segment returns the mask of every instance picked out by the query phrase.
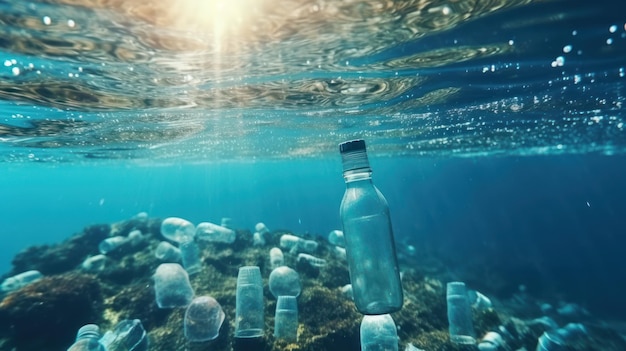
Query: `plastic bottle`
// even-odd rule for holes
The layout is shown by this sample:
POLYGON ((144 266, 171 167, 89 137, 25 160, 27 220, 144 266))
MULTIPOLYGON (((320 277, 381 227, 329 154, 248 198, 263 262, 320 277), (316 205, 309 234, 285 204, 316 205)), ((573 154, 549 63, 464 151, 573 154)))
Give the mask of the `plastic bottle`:
POLYGON ((486 296, 478 291, 469 289, 467 291, 468 298, 471 305, 473 307, 480 311, 488 310, 492 307, 492 303, 490 299, 486 296))
POLYGON ((284 255, 281 249, 276 247, 274 247, 270 250, 269 254, 270 260, 270 265, 272 269, 279 267, 284 265, 284 255))
POLYGON ((264 223, 260 222, 255 225, 255 232, 253 235, 253 246, 261 246, 265 245, 266 241, 265 238, 266 234, 270 233, 269 229, 267 227, 264 223))
POLYGON ((285 340, 289 342, 297 342, 298 320, 298 308, 296 298, 295 296, 279 296, 277 301, 275 314, 274 337, 285 340))
POLYGON ((98 326, 94 324, 87 324, 80 328, 77 333, 76 339, 73 345, 70 346, 67 351, 107 351, 104 347, 99 341, 101 335, 98 326))
POLYGON ((25 286, 38 280, 42 278, 43 276, 39 271, 35 270, 30 270, 11 277, 6 278, 0 285, 0 293, 6 293, 20 289, 25 286))
POLYGON ((190 283, 188 274, 178 263, 164 263, 159 265, 154 276, 154 285, 157 305, 161 308, 169 308, 187 306, 193 299, 194 293, 190 283))
POLYGON ((134 230, 130 232, 129 233, 127 237, 128 240, 132 246, 136 246, 143 242, 145 237, 140 230, 134 230))
POLYGON ((586 329, 581 323, 570 323, 561 328, 544 332, 538 340, 536 351, 565 351, 572 350, 570 346, 579 342, 588 335, 586 329))
POLYGON ((345 243, 343 231, 339 230, 333 230, 329 233, 328 238, 328 240, 330 244, 341 247, 345 247, 345 243))
POLYGON ((236 304, 235 338, 252 338, 264 336, 264 313, 263 290, 262 280, 260 270, 258 266, 246 266, 240 267, 237 279, 236 304))
POLYGON ((289 249, 291 254, 295 254, 302 251, 312 253, 316 251, 319 245, 316 241, 312 240, 308 240, 291 234, 285 234, 280 237, 280 245, 282 248, 289 249))
POLYGON ((309 266, 317 268, 321 268, 325 266, 326 266, 326 260, 305 253, 301 253, 297 255, 296 261, 300 263, 301 262, 306 262, 309 266))
POLYGON ((491 331, 486 333, 481 340, 478 345, 479 351, 496 351, 505 349, 506 345, 505 341, 500 334, 496 332, 491 331))
POLYGON ((138 319, 131 320, 125 319, 116 324, 113 330, 107 331, 100 340, 100 343, 105 347, 106 351, 144 351, 148 350, 148 341, 147 334, 140 320, 138 319))
POLYGON ((127 242, 127 238, 123 236, 115 236, 107 238, 100 242, 99 246, 99 250, 101 254, 106 254, 117 249, 123 245, 127 242))
POLYGON ((355 140, 340 144, 340 150, 343 166, 343 175, 347 186, 340 208, 340 215, 342 220, 351 282, 353 287, 354 300, 357 308, 362 314, 384 314, 398 311, 403 305, 403 295, 397 260, 393 235, 387 201, 373 183, 371 177, 372 172, 367 157, 365 142, 361 140, 355 140))
POLYGON ((221 226, 208 222, 202 222, 197 225, 196 230, 196 236, 198 239, 205 240, 211 242, 218 242, 232 244, 236 239, 236 233, 234 230, 221 226))
POLYGON ((300 279, 298 273, 293 269, 286 266, 281 266, 276 268, 270 273, 269 280, 269 291, 277 298, 280 296, 299 296, 301 289, 300 279))
POLYGON ((473 326, 472 312, 465 284, 462 282, 449 282, 447 285, 447 311, 449 326, 450 339, 453 343, 460 344, 476 344, 475 334, 473 326))
POLYGON ((221 220, 220 225, 225 228, 232 229, 233 229, 233 222, 232 218, 226 217, 222 217, 221 220))
POLYGON ((180 249, 183 266, 187 273, 191 275, 198 273, 201 269, 201 265, 199 248, 194 240, 190 238, 190 240, 182 242, 180 245, 180 249))
POLYGON ((201 296, 194 299, 187 308, 184 319, 184 333, 187 340, 194 342, 202 342, 212 340, 218 337, 221 325, 226 317, 219 303, 213 297, 207 296, 201 296))
POLYGON ((194 237, 196 230, 195 226, 190 222, 184 219, 176 217, 171 217, 164 219, 161 225, 161 234, 167 239, 179 243, 192 239, 194 237))
POLYGON ((155 257, 164 262, 176 263, 181 261, 181 250, 168 242, 162 240, 157 247, 155 251, 155 257))
POLYGON ((270 232, 266 225, 262 222, 260 222, 255 225, 255 231, 263 235, 264 235, 270 232))
POLYGON ((392 317, 388 314, 381 315, 365 315, 362 320, 360 327, 360 333, 361 351, 398 351, 398 341, 397 329, 392 317))
POLYGON ((106 259, 107 259, 105 255, 100 254, 98 255, 92 256, 85 259, 81 265, 81 266, 85 271, 92 272, 98 272, 103 271, 106 265, 106 259))

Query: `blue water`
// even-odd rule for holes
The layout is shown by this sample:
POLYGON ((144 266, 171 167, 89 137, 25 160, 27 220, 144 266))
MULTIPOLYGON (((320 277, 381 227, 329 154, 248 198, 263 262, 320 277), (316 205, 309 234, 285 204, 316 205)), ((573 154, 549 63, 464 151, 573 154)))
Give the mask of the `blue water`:
MULTIPOLYGON (((508 280, 498 291, 488 291, 499 296, 510 296, 521 283, 537 296, 556 294, 567 300, 579 302, 597 314, 618 317, 626 312, 621 293, 626 286, 624 224, 623 217, 626 212, 626 157, 593 155, 479 158, 475 159, 409 158, 383 158, 372 155, 375 182, 388 199, 397 242, 426 248, 444 258, 452 272, 461 278, 476 276, 470 272, 486 265, 508 280)), ((338 209, 344 189, 339 158, 274 162, 270 161, 149 167, 67 165, 62 167, 10 166, 0 176, 0 190, 4 199, 0 204, 0 226, 5 240, 0 263, 0 272, 8 271, 11 257, 27 245, 60 242, 86 225, 126 220, 142 210, 156 217, 181 216, 194 222, 207 221, 219 222, 222 217, 233 217, 237 227, 252 230, 255 222, 264 221, 270 229, 283 229, 326 236, 329 231, 340 227, 338 209)), ((493 289, 493 282, 474 281, 473 286, 493 289)))

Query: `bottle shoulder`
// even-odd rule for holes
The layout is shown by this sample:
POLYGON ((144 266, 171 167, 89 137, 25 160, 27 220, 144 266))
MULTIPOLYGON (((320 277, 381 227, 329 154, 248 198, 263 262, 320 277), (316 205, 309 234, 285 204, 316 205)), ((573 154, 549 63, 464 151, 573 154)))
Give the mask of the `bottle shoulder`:
POLYGON ((357 212, 362 215, 379 213, 388 211, 388 204, 383 194, 372 184, 371 186, 357 187, 359 186, 352 187, 348 187, 345 192, 341 203, 340 212, 350 211, 353 214, 357 212))

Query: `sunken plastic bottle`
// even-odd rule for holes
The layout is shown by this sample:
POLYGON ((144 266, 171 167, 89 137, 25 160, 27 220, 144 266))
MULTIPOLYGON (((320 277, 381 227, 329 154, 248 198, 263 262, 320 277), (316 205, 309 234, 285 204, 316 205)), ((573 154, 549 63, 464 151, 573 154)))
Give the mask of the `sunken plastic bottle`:
POLYGON ((354 140, 340 144, 340 153, 342 157, 343 169, 343 175, 347 186, 340 208, 350 276, 355 304, 358 311, 366 315, 388 314, 400 310, 403 303, 403 295, 396 255, 394 239, 387 202, 383 195, 374 185, 371 178, 372 171, 369 165, 364 140, 354 140))
POLYGON ((105 348, 99 341, 101 334, 97 325, 93 324, 87 324, 82 327, 78 330, 75 342, 72 346, 69 347, 67 351, 105 351, 105 348))

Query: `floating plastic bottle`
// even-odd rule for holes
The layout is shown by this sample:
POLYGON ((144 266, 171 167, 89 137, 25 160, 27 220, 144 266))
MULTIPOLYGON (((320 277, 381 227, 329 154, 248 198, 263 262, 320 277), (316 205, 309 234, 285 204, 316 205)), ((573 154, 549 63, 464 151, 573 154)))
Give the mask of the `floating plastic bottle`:
POLYGON ((193 300, 194 293, 190 283, 188 273, 178 263, 164 263, 159 265, 154 276, 154 285, 157 305, 161 308, 170 308, 186 306, 193 300))
POLYGON ((449 282, 447 285, 447 311, 449 326, 450 339, 453 343, 460 344, 475 344, 476 342, 470 303, 468 298, 466 286, 463 282, 449 282))
POLYGON ((283 266, 276 268, 270 273, 269 280, 269 291, 277 298, 280 296, 298 296, 301 292, 301 287, 299 275, 295 270, 286 266, 283 266))
POLYGON ((195 236, 196 230, 195 226, 190 222, 184 219, 176 217, 170 217, 162 221, 161 227, 161 234, 167 239, 174 242, 181 243, 190 240, 195 236))
POLYGON ((98 326, 94 324, 87 324, 80 328, 77 333, 76 339, 73 345, 70 346, 67 351, 107 351, 104 347, 99 341, 101 335, 98 326))
POLYGON ((81 265, 81 266, 85 271, 90 272, 99 272, 105 269, 107 259, 105 255, 101 254, 98 255, 92 256, 85 259, 81 265))
POLYGON ((125 319, 116 324, 113 330, 107 331, 100 340, 100 343, 105 347, 106 351, 148 351, 148 341, 147 334, 140 320, 136 319, 131 320, 125 319))
POLYGON ((106 254, 117 249, 126 243, 128 239, 126 237, 122 236, 114 236, 105 239, 101 241, 98 247, 101 254, 106 254))
POLYGON ((181 250, 168 242, 162 240, 157 247, 155 251, 155 257, 162 261, 166 262, 175 263, 181 262, 181 250))
POLYGON ((197 273, 201 270, 201 266, 200 255, 199 249, 195 241, 191 239, 180 244, 180 249, 182 261, 183 266, 187 273, 191 275, 197 273))
POLYGON ((235 337, 240 338, 251 338, 264 336, 264 314, 263 287, 261 275, 259 267, 255 266, 245 266, 239 268, 237 280, 236 303, 235 337))
POLYGON ((195 298, 187 308, 184 319, 184 334, 188 341, 195 342, 202 342, 212 340, 218 337, 221 325, 226 317, 219 303, 213 297, 207 296, 201 296, 195 298))
POLYGON ((365 315, 362 320, 360 327, 360 331, 361 351, 398 351, 398 341, 397 329, 392 317, 388 314, 383 314, 381 315, 365 315))
POLYGON ((231 244, 236 240, 236 233, 234 230, 208 222, 203 222, 198 224, 196 228, 196 238, 202 240, 213 242, 217 242, 231 244))
POLYGON ((345 242, 344 235, 343 231, 339 230, 333 230, 329 233, 328 238, 328 240, 330 244, 341 247, 345 247, 345 242))
POLYGON ((17 290, 42 278, 43 276, 39 271, 35 270, 30 270, 11 277, 6 278, 0 285, 0 292, 6 293, 17 290))
POLYGON ((269 254, 270 260, 270 265, 272 269, 279 267, 284 265, 284 256, 282 250, 279 248, 275 247, 270 250, 269 254))
POLYGON ((403 294, 396 254, 394 240, 387 201, 379 190, 374 185, 371 178, 372 173, 367 156, 365 142, 361 140, 355 140, 340 144, 340 150, 343 166, 343 174, 346 184, 346 190, 343 197, 340 209, 340 216, 342 220, 351 282, 353 287, 354 299, 357 309, 364 314, 384 314, 398 311, 403 305, 403 294))
POLYGON ((295 296, 279 296, 277 300, 275 315, 274 333, 274 337, 285 340, 289 342, 297 342, 298 320, 298 310, 297 301, 295 296))

